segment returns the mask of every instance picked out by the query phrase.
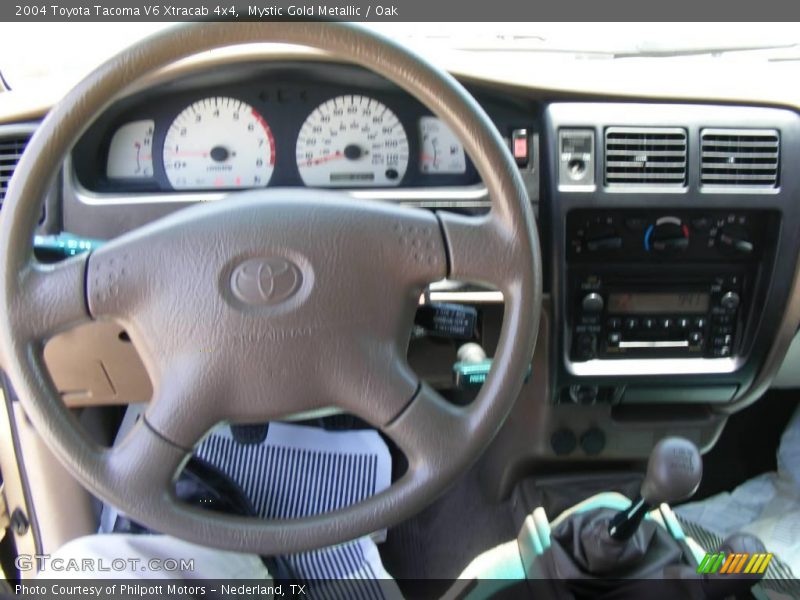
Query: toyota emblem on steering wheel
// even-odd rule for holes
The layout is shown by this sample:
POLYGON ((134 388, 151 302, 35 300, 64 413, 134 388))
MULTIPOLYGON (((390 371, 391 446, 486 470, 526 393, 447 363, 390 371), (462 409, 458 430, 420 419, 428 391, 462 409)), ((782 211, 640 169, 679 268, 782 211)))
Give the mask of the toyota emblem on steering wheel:
POLYGON ((302 275, 299 268, 289 260, 277 257, 269 258, 252 258, 241 263, 233 270, 230 283, 232 292, 236 298, 248 305, 276 305, 290 298, 299 288, 302 282, 302 275))

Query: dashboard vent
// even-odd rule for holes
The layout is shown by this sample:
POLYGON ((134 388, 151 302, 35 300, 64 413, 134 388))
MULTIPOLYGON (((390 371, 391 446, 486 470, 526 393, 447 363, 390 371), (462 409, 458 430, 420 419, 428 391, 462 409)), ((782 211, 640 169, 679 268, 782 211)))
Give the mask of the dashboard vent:
POLYGON ((703 129, 701 133, 701 180, 703 185, 763 187, 776 187, 778 183, 780 143, 779 133, 775 130, 703 129))
POLYGON ((642 128, 612 127, 605 130, 605 185, 622 186, 637 185, 686 186, 687 160, 687 135, 685 130, 680 128, 642 128))
POLYGON ((0 137, 0 208, 2 206, 11 177, 28 142, 30 135, 26 134, 21 134, 9 137, 0 137))

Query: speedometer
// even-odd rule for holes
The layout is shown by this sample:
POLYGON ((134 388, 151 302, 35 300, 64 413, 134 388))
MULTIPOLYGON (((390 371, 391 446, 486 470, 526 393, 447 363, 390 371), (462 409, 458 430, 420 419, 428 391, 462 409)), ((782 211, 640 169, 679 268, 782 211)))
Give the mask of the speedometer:
POLYGON ((163 155, 164 168, 171 185, 176 189, 234 188, 263 187, 267 185, 274 169, 275 157, 274 137, 266 121, 253 107, 237 99, 226 97, 210 97, 196 102, 184 110, 177 116, 168 130, 164 144, 163 155))
POLYGON ((393 112, 379 101, 362 95, 347 95, 334 98, 320 105, 310 114, 301 127, 296 148, 296 159, 299 172, 306 186, 337 187, 374 186, 390 186, 399 184, 406 172, 409 155, 408 141, 404 127, 393 112))

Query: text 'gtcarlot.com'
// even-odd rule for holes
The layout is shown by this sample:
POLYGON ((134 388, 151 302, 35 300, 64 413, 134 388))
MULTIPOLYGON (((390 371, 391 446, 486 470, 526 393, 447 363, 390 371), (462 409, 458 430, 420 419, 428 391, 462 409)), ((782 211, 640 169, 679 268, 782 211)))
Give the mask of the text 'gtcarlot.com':
POLYGON ((23 554, 15 558, 15 566, 20 571, 31 571, 59 573, 60 572, 75 573, 134 572, 189 572, 194 571, 194 559, 153 558, 146 560, 135 558, 116 558, 111 560, 103 558, 84 558, 80 559, 72 558, 52 558, 47 554, 27 555, 23 554))

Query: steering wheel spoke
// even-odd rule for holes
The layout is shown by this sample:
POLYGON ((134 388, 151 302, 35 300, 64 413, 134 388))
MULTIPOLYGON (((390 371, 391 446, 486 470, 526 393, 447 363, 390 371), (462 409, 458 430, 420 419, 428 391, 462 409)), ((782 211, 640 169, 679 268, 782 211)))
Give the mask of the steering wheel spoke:
POLYGON ((154 385, 154 394, 142 418, 151 430, 175 446, 190 450, 218 423, 227 419, 233 415, 237 400, 233 393, 224 390, 224 382, 218 368, 212 362, 198 355, 186 355, 182 359, 172 363, 158 375, 158 380, 154 385))
MULTIPOLYGON (((138 515, 146 515, 150 510, 163 511, 168 502, 174 481, 190 454, 187 450, 169 441, 151 427, 145 418, 140 418, 124 438, 115 446, 104 451, 99 462, 104 476, 113 490, 131 489, 133 485, 137 491, 137 499, 141 504, 137 508, 138 515)), ((127 503, 126 498, 119 498, 114 505, 124 507, 127 503)))
POLYGON ((332 405, 354 415, 379 428, 390 422, 407 407, 410 401, 417 393, 420 385, 418 376, 414 373, 400 349, 392 340, 382 344, 368 344, 368 350, 350 354, 350 358, 341 359, 335 368, 346 376, 338 376, 331 387, 332 393, 332 405))
POLYGON ((447 246, 450 264, 448 279, 488 285, 505 291, 519 275, 515 258, 518 251, 513 243, 515 233, 497 213, 493 211, 487 214, 478 216, 468 216, 447 212, 439 212, 439 217, 447 246))
POLYGON ((57 263, 45 264, 32 261, 21 275, 20 288, 17 297, 18 306, 8 306, 9 311, 17 310, 30 317, 24 320, 30 341, 42 341, 61 331, 91 320, 86 308, 85 287, 86 255, 78 255, 57 263))
POLYGON ((427 384, 422 384, 405 409, 391 422, 381 429, 391 438, 405 454, 409 464, 409 471, 413 477, 447 476, 442 471, 460 467, 460 465, 451 465, 454 461, 458 462, 465 446, 469 442, 472 425, 470 418, 471 414, 468 408, 458 407, 448 402, 435 390, 427 384))

